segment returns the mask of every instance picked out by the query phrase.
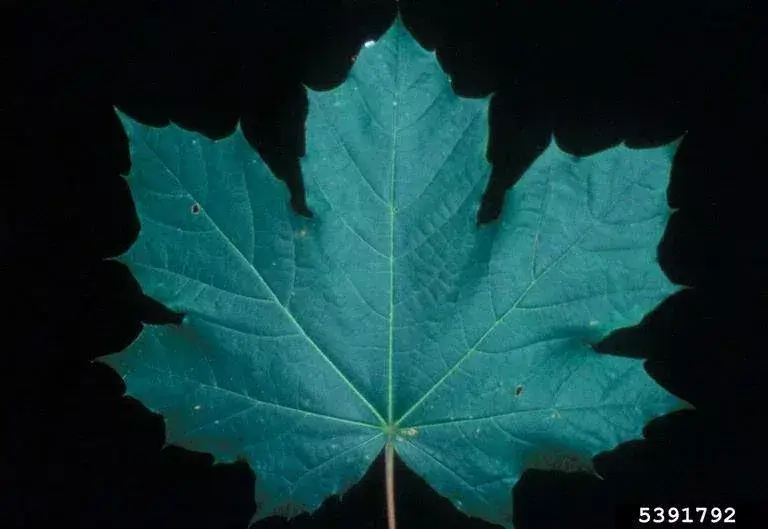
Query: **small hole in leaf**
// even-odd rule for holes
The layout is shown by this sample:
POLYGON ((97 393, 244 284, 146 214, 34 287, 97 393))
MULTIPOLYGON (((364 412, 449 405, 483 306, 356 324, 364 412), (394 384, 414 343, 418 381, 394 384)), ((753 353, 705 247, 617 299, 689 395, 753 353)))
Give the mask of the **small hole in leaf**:
POLYGON ((519 385, 517 386, 516 387, 514 391, 516 397, 521 395, 523 391, 523 387, 521 385, 519 385))
POLYGON ((191 213, 196 215, 197 213, 198 215, 201 209, 200 206, 198 203, 194 203, 191 207, 191 213))

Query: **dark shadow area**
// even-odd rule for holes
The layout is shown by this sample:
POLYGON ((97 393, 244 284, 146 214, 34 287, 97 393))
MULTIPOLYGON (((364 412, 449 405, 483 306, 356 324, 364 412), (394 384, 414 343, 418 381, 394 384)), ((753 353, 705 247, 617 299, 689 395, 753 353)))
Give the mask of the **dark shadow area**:
MULTIPOLYGON (((290 187, 294 211, 309 217, 298 163, 305 150, 306 89, 330 89, 343 81, 362 42, 380 37, 395 16, 394 1, 157 2, 116 0, 87 7, 64 1, 19 2, 3 11, 9 26, 10 58, 3 68, 8 88, 3 202, 8 213, 3 247, 10 313, 2 355, 5 428, 10 445, 1 464, 0 527, 155 528, 244 528, 254 509, 254 474, 246 464, 215 465, 210 456, 164 445, 164 420, 128 397, 120 376, 92 359, 125 348, 147 324, 178 323, 180 317, 145 297, 125 265, 109 260, 132 246, 140 227, 123 174, 130 168, 127 139, 114 108, 151 125, 177 124, 216 139, 230 135, 238 123, 274 173, 290 187)), ((457 93, 470 97, 491 96, 489 158, 494 168, 477 219, 480 224, 493 223, 504 207, 504 195, 554 137, 574 155, 587 155, 621 142, 636 148, 660 145, 685 134, 675 160, 668 198, 675 211, 659 249, 659 261, 671 280, 692 287, 670 298, 634 329, 618 331, 595 347, 600 351, 647 359, 646 370, 661 384, 697 407, 650 422, 643 439, 620 446, 592 461, 596 475, 582 471, 586 466, 533 465, 514 489, 517 528, 614 528, 619 504, 766 502, 766 457, 757 426, 764 420, 761 386, 766 385, 766 313, 765 172, 760 143, 766 126, 766 78, 761 62, 768 19, 744 3, 536 0, 451 2, 400 0, 404 21, 424 47, 435 50, 457 93)), ((256 527, 386 527, 382 461, 340 499, 331 497, 313 516, 265 520, 256 527)), ((489 527, 468 518, 399 463, 397 492, 400 527, 489 527)))

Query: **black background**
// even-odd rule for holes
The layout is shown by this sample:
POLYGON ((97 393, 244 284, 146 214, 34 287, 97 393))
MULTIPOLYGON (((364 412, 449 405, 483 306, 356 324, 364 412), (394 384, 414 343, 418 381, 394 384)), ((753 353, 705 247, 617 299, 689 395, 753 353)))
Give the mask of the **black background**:
MULTIPOLYGON (((145 299, 125 267, 107 259, 128 249, 140 228, 122 175, 129 167, 127 141, 112 106, 149 125, 177 124, 216 137, 227 136, 240 118, 247 136, 279 177, 290 183, 297 212, 304 208, 298 168, 307 105, 304 85, 325 90, 342 82, 362 41, 378 38, 393 21, 396 3, 367 1, 182 1, 113 0, 82 6, 60 1, 19 2, 2 8, 9 55, 5 64, 4 173, 4 271, 9 291, 2 362, 5 436, 10 442, 2 457, 1 527, 245 527, 253 511, 253 474, 245 464, 213 465, 211 456, 164 445, 163 421, 134 400, 124 398, 121 377, 92 359, 128 346, 146 322, 170 321, 169 315, 145 299)), ((723 505, 733 501, 766 500, 765 412, 758 404, 765 381, 766 326, 760 296, 766 294, 764 198, 766 172, 760 142, 765 136, 766 86, 759 64, 767 20, 743 1, 452 1, 400 2, 405 23, 425 48, 435 49, 458 94, 481 97, 492 92, 489 158, 495 167, 478 221, 491 222, 502 206, 503 193, 543 149, 554 131, 560 145, 575 154, 588 154, 623 141, 632 146, 660 145, 686 132, 674 165, 668 201, 676 209, 659 250, 659 260, 671 280, 691 287, 665 302, 637 328, 619 333, 597 348, 648 359, 647 369, 658 382, 698 408, 655 420, 646 427, 644 439, 621 445, 593 461, 602 478, 568 471, 565 460, 527 471, 514 490, 518 528, 613 527, 615 507, 624 502, 723 505)), ((363 481, 310 516, 262 521, 257 527, 385 527, 382 460, 377 461, 363 481)), ((407 469, 397 465, 397 497, 400 527, 491 527, 462 515, 407 469)))

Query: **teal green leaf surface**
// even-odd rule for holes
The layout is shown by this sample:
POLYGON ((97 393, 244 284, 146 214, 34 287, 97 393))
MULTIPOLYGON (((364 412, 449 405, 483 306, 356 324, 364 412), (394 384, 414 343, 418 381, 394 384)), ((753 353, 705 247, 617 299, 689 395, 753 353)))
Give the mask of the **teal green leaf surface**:
POLYGON ((553 141, 506 197, 503 214, 494 224, 477 227, 474 221, 491 171, 486 160, 488 101, 456 97, 434 54, 421 49, 398 19, 378 42, 362 50, 346 82, 333 91, 310 92, 306 156, 301 160, 311 220, 291 211, 287 186, 273 176, 238 128, 230 137, 215 141, 172 125, 158 130, 120 115, 129 138, 133 171, 127 176, 141 223, 139 239, 122 257, 149 296, 186 315, 179 326, 148 326, 127 350, 101 358, 124 377, 128 393, 165 417, 168 443, 209 452, 222 462, 244 457, 255 471, 258 517, 317 509, 323 500, 358 481, 389 440, 401 459, 464 512, 511 527, 512 489, 531 456, 549 448, 588 457, 639 436, 647 420, 685 405, 649 378, 639 360, 598 354, 588 346, 618 328, 633 325, 676 289, 657 264, 656 249, 670 215, 665 196, 675 144, 637 151, 621 145, 588 157, 569 156, 553 141))

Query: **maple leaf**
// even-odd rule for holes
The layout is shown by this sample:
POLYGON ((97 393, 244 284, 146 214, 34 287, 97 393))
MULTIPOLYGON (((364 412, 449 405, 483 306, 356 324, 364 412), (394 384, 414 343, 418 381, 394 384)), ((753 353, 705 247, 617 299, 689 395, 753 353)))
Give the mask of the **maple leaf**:
POLYGON ((275 178, 238 129, 228 138, 215 141, 172 125, 161 129, 146 127, 121 114, 130 142, 132 169, 128 179, 142 227, 138 240, 122 257, 147 294, 186 316, 180 326, 148 326, 127 350, 101 358, 124 377, 128 393, 165 417, 168 442, 214 454, 218 461, 247 460, 255 472, 258 517, 317 509, 323 500, 357 482, 385 446, 390 466, 393 453, 468 514, 511 527, 511 490, 530 461, 561 452, 587 459, 639 435, 647 420, 686 405, 659 386, 644 372, 642 361, 598 354, 589 346, 617 328, 633 325, 676 290, 656 262, 656 248, 670 215, 665 193, 676 144, 636 151, 621 145, 584 158, 566 154, 553 142, 507 194, 503 216, 495 223, 477 228, 474 221, 490 171, 486 160, 488 100, 456 97, 433 55, 420 47, 398 19, 379 41, 362 49, 346 82, 329 92, 308 91, 307 154, 301 161, 311 219, 293 213, 285 184, 275 178))

